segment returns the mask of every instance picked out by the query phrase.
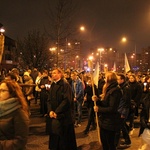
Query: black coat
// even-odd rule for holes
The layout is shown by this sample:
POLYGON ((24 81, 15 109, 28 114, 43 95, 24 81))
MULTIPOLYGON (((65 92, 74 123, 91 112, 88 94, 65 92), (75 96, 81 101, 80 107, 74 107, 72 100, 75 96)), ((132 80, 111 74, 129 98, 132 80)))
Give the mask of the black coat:
POLYGON ((70 87, 69 83, 62 79, 56 83, 53 82, 51 86, 50 90, 48 94, 48 112, 53 111, 57 114, 58 118, 59 119, 63 120, 63 124, 65 124, 65 125, 73 123, 72 112, 73 100, 71 87, 70 87))
POLYGON ((141 125, 139 133, 140 136, 142 134, 145 128, 149 128, 150 130, 150 122, 148 123, 149 118, 150 118, 149 114, 150 108, 150 92, 148 93, 147 94, 144 99, 143 102, 142 110, 140 114, 140 119, 141 125))
POLYGON ((73 113, 72 115, 73 109, 73 100, 72 91, 70 86, 68 82, 62 79, 55 83, 53 82, 50 89, 48 97, 48 112, 53 111, 57 114, 57 119, 51 118, 50 119, 50 135, 49 148, 52 149, 56 149, 60 146, 61 146, 61 150, 75 150, 77 149, 76 144, 74 128, 73 121, 73 113))
POLYGON ((131 94, 131 99, 135 101, 138 106, 140 102, 141 101, 142 93, 142 89, 141 85, 137 82, 129 82, 131 94))
MULTIPOLYGON (((84 94, 87 95, 87 99, 86 104, 87 108, 91 108, 92 106, 92 109, 94 105, 94 101, 92 99, 93 94, 93 90, 92 86, 87 85, 85 89, 84 94)), ((99 96, 98 95, 98 90, 95 84, 94 87, 95 95, 99 96)))
POLYGON ((121 96, 122 98, 122 93, 119 87, 118 86, 117 82, 113 83, 107 87, 106 94, 104 98, 105 99, 101 101, 99 105, 101 106, 99 106, 100 120, 100 128, 101 128, 112 131, 118 131, 120 127, 120 113, 118 111, 118 107, 120 102, 121 96), (112 88, 113 90, 110 93, 110 91, 112 88))

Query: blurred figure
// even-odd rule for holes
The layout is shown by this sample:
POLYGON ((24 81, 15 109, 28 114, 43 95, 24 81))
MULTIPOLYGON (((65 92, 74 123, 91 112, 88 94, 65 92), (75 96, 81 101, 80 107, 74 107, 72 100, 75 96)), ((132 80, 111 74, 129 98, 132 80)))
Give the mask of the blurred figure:
POLYGON ((39 87, 39 86, 42 76, 41 72, 39 70, 38 75, 36 78, 35 83, 36 84, 35 89, 35 104, 37 104, 37 101, 39 97, 40 99, 40 95, 41 89, 39 87))
POLYGON ((12 80, 17 81, 17 77, 13 72, 9 72, 8 74, 7 72, 5 79, 9 79, 12 80))
MULTIPOLYGON (((86 104, 86 106, 88 110, 88 122, 84 131, 82 132, 85 134, 89 134, 87 133, 91 130, 95 130, 96 129, 95 114, 93 107, 94 107, 94 102, 92 101, 93 91, 92 82, 90 78, 87 82, 87 85, 84 92, 85 97, 84 95, 84 100, 86 104)), ((94 86, 95 93, 98 97, 98 90, 95 84, 94 86)))
MULTIPOLYGON (((35 82, 38 75, 38 71, 37 68, 33 68, 31 71, 30 75, 32 78, 33 79, 33 83, 36 84, 35 82)), ((33 94, 35 98, 35 86, 33 89, 33 94)))
POLYGON ((115 140, 116 134, 120 129, 120 114, 118 111, 118 109, 121 97, 122 97, 122 93, 121 90, 118 85, 117 81, 117 77, 115 73, 113 72, 107 72, 106 74, 106 78, 105 83, 103 87, 103 90, 100 101, 96 95, 92 97, 92 100, 96 101, 97 99, 97 106, 94 106, 94 111, 99 113, 100 118, 100 136, 102 144, 103 150, 116 150, 115 140))
POLYGON ((103 86, 105 83, 105 81, 102 74, 99 74, 98 87, 98 95, 100 96, 102 93, 103 86))
POLYGON ((42 72, 42 76, 39 84, 39 88, 41 89, 40 98, 40 113, 42 114, 42 118, 43 117, 47 115, 47 106, 48 92, 49 88, 46 86, 50 86, 49 76, 48 75, 48 71, 47 70, 43 70, 42 72))
POLYGON ((75 118, 74 116, 75 122, 75 126, 81 126, 82 112, 82 106, 84 95, 84 89, 83 84, 80 78, 78 77, 76 72, 72 72, 71 74, 72 84, 72 89, 74 96, 74 109, 75 113, 74 111, 75 118), (77 115, 78 115, 76 119, 76 113, 77 111, 77 115))
POLYGON ((70 76, 70 72, 65 72, 64 74, 64 78, 67 80, 70 85, 71 85, 72 81, 71 77, 70 76))
POLYGON ((150 85, 149 81, 150 77, 148 76, 146 76, 142 78, 142 85, 141 83, 142 89, 142 93, 143 91, 141 100, 140 104, 142 104, 145 97, 146 95, 147 97, 147 92, 148 94, 150 89, 150 85))
POLYGON ((139 150, 149 150, 150 148, 150 89, 149 92, 148 92, 143 100, 142 106, 142 110, 140 114, 140 120, 141 126, 139 132, 139 136, 143 137, 140 139, 142 139, 142 143, 139 150))
POLYGON ((29 123, 28 106, 22 92, 20 87, 15 81, 11 80, 3 80, 0 84, 0 150, 25 150, 25 148, 27 141, 29 129, 29 123))
POLYGON ((77 150, 74 127, 73 122, 73 116, 72 112, 73 108, 73 97, 71 88, 69 84, 66 80, 63 79, 63 74, 61 70, 57 68, 52 71, 52 79, 53 81, 49 92, 48 103, 48 111, 50 119, 50 124, 49 129, 50 127, 49 138, 49 149, 52 150, 77 150))
POLYGON ((120 147, 123 146, 123 149, 125 145, 126 147, 130 146, 131 142, 127 127, 126 121, 128 116, 131 103, 131 95, 130 88, 127 82, 126 83, 126 78, 124 74, 120 73, 118 74, 117 75, 117 81, 122 91, 122 98, 119 105, 120 108, 118 109, 121 114, 120 122, 121 128, 121 130, 117 133, 116 138, 116 146, 117 144, 118 148, 122 148, 120 147), (120 134, 122 130, 123 137, 125 141, 120 146, 119 144, 120 134))
POLYGON ((142 95, 142 89, 140 83, 139 84, 136 80, 136 76, 133 74, 129 76, 129 80, 128 83, 130 87, 131 95, 131 105, 130 107, 128 119, 129 119, 129 125, 128 127, 129 131, 132 131, 134 127, 134 121, 135 113, 137 117, 138 113, 138 110, 140 102, 142 95))
POLYGON ((17 78, 17 82, 19 83, 23 83, 23 79, 22 78, 19 74, 19 70, 16 68, 14 68, 10 71, 15 74, 17 78))
POLYGON ((29 86, 33 84, 33 81, 31 77, 30 76, 29 72, 24 72, 23 78, 24 80, 24 84, 25 84, 22 89, 27 101, 27 102, 30 107, 30 101, 34 99, 33 92, 33 86, 29 86))

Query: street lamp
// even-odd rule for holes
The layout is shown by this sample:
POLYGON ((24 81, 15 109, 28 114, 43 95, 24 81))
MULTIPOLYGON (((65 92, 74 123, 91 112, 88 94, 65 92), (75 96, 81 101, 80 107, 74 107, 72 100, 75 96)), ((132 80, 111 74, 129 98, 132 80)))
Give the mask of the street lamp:
POLYGON ((102 58, 101 54, 104 50, 104 48, 98 48, 99 54, 99 61, 100 71, 101 73, 101 63, 102 59, 101 56, 102 58))
POLYGON ((125 43, 128 41, 134 42, 134 53, 135 63, 135 67, 137 65, 136 60, 137 62, 136 58, 137 60, 137 52, 136 48, 137 50, 136 45, 136 41, 134 40, 127 40, 126 36, 125 38, 124 36, 121 41, 125 43))
POLYGON ((85 31, 85 27, 83 26, 81 26, 80 29, 81 31, 85 31))

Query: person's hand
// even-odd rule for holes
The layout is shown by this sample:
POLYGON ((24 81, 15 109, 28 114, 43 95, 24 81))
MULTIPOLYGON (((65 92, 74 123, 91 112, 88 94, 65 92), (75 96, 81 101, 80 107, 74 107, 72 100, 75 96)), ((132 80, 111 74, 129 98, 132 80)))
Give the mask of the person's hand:
POLYGON ((121 118, 125 118, 125 116, 123 115, 121 115, 121 118))
POLYGON ((87 101, 87 97, 85 95, 84 100, 85 101, 87 101))
POLYGON ((76 97, 74 97, 74 101, 77 101, 76 97))
POLYGON ((99 98, 95 95, 93 95, 92 98, 93 101, 97 101, 98 99, 99 98))
POLYGON ((45 88, 45 85, 41 85, 40 87, 41 89, 45 88))
POLYGON ((98 112, 98 106, 95 106, 93 107, 95 112, 98 112))
POLYGON ((57 118, 57 114, 53 111, 52 112, 51 110, 49 114, 50 118, 55 118, 56 119, 57 118))

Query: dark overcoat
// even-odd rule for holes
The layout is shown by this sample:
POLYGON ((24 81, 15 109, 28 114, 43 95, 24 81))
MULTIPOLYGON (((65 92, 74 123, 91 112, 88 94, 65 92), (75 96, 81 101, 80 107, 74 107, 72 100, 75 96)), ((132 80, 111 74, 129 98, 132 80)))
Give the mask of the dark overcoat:
POLYGON ((62 79, 57 82, 58 83, 53 82, 50 89, 48 97, 48 112, 53 111, 57 114, 57 118, 55 119, 50 118, 50 129, 49 136, 50 134, 49 148, 52 149, 56 149, 56 150, 61 148, 61 150, 75 150, 77 149, 76 144, 74 128, 73 123, 73 113, 72 115, 73 109, 73 100, 72 91, 70 86, 69 83, 62 79))

